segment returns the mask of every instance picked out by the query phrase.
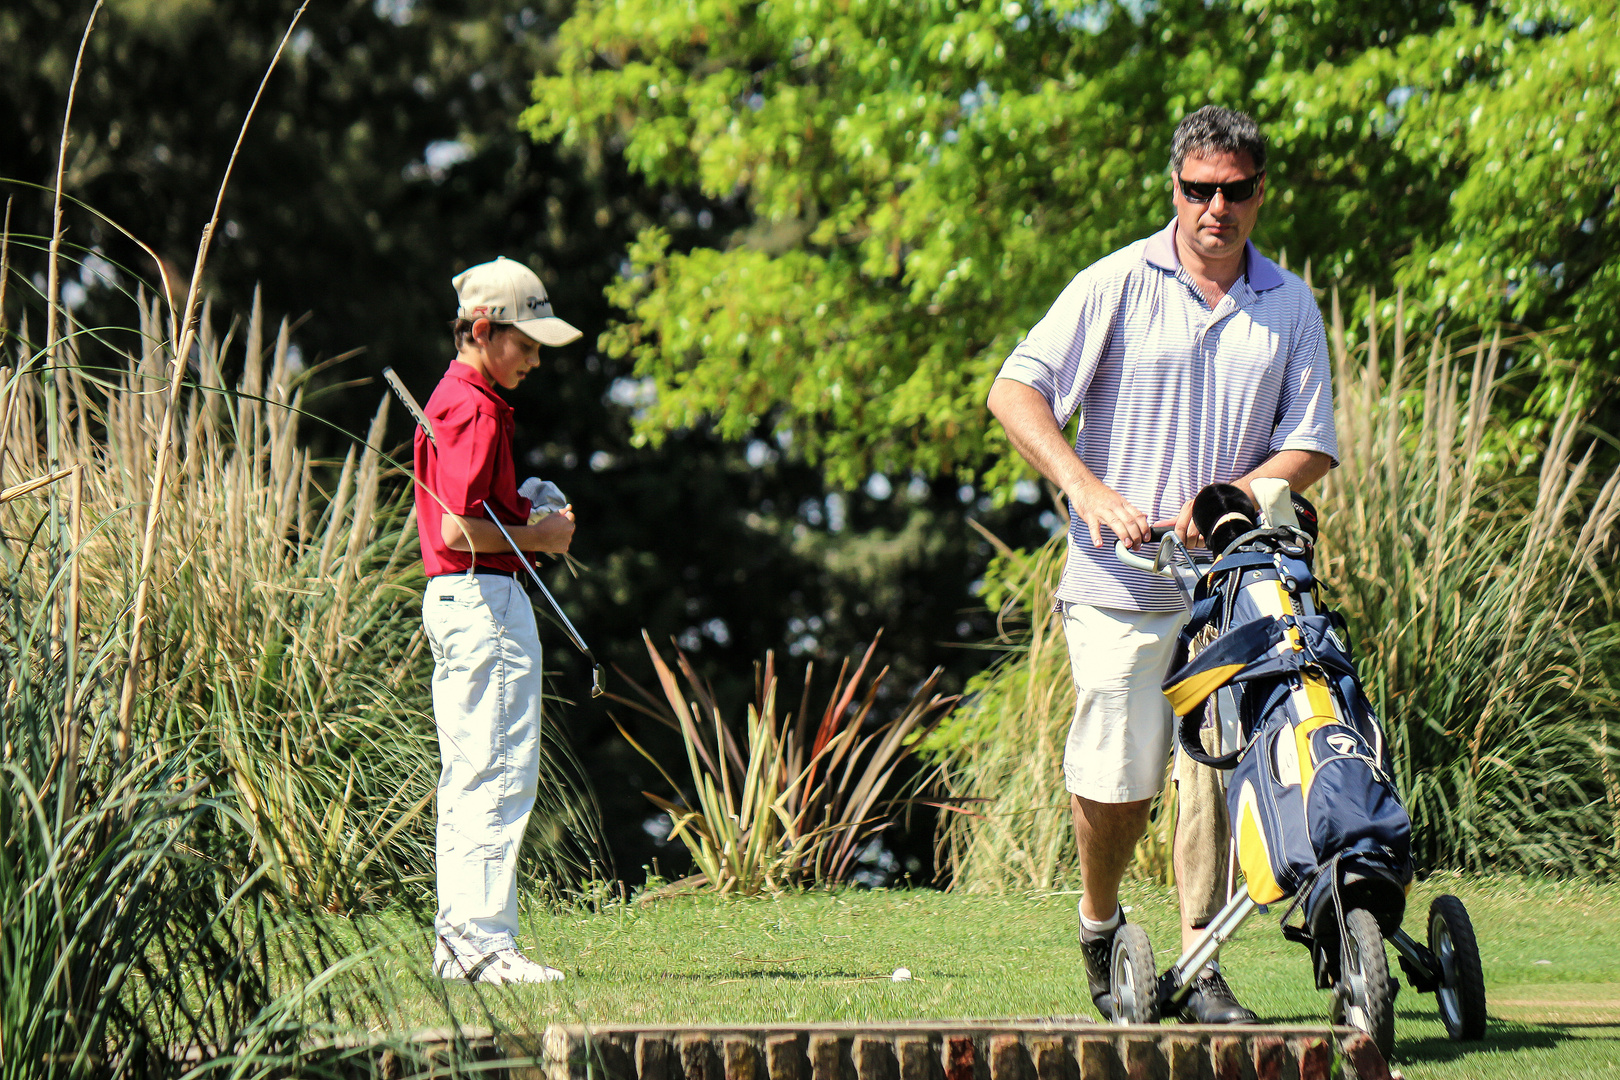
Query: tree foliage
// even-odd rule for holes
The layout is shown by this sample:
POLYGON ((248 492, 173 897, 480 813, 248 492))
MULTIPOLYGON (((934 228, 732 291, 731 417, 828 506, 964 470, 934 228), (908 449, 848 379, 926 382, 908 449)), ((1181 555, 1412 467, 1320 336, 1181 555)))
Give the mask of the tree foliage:
POLYGON ((746 203, 755 220, 716 246, 685 250, 656 228, 645 231, 611 297, 631 316, 604 340, 610 354, 629 356, 659 392, 637 425, 645 439, 711 420, 722 435, 739 438, 764 419, 837 482, 852 486, 874 471, 977 475, 998 486, 1013 467, 981 404, 999 362, 1078 269, 1168 219, 1167 142, 1179 117, 1210 101, 1252 110, 1276 144, 1260 243, 1387 294, 1398 284, 1433 321, 1512 318, 1543 328, 1572 323, 1569 355, 1585 364, 1584 387, 1595 388, 1605 368, 1617 300, 1611 263, 1616 29, 1594 0, 1534 5, 1363 4, 1325 0, 1170 1, 1160 4, 939 0, 901 6, 870 0, 701 0, 677 6, 646 0, 588 0, 560 30, 555 74, 539 78, 524 122, 534 134, 580 148, 613 145, 645 176, 746 203))
MULTIPOLYGON (((447 359, 448 279, 466 263, 501 253, 532 259, 555 276, 596 260, 596 229, 635 214, 638 186, 582 163, 556 168, 545 151, 512 132, 511 115, 522 105, 522 73, 544 62, 545 40, 568 8, 539 5, 511 15, 490 0, 461 0, 431 5, 402 0, 348 0, 308 7, 261 102, 226 197, 207 282, 209 294, 231 311, 248 311, 256 287, 269 311, 290 311, 298 322, 293 339, 308 363, 365 346, 360 368, 439 366, 447 359)), ((267 63, 297 6, 289 0, 108 0, 89 41, 74 109, 65 191, 147 242, 184 281, 238 129, 267 63)), ((92 4, 84 0, 24 0, 0 14, 0 48, 11 61, 0 73, 0 175, 47 186, 53 179, 73 56, 92 4)), ((69 211, 67 250, 92 250, 130 275, 156 281, 155 266, 98 217, 69 211)), ((14 188, 13 232, 48 234, 49 194, 14 188)), ((87 273, 85 318, 119 322, 126 313, 95 310, 108 280, 87 273)), ((580 291, 599 293, 609 271, 580 291)))
POLYGON ((1337 193, 1322 216, 1365 231, 1371 241, 1360 249, 1343 238, 1320 252, 1328 272, 1399 285, 1423 305, 1431 326, 1447 321, 1470 325, 1503 319, 1543 331, 1569 327, 1569 333, 1549 344, 1551 355, 1577 369, 1542 381, 1539 411, 1555 415, 1567 386, 1587 398, 1607 390, 1612 376, 1616 317, 1620 315, 1620 207, 1620 35, 1612 5, 1592 0, 1450 6, 1444 26, 1366 49, 1337 64, 1270 73, 1255 89, 1277 121, 1272 130, 1301 173, 1337 193))

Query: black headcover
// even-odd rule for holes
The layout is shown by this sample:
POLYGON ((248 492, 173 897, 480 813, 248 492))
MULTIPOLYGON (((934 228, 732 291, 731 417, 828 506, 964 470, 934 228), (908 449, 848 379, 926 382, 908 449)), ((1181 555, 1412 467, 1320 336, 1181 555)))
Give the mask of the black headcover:
POLYGON ((1316 509, 1311 502, 1298 492, 1291 492, 1292 505, 1301 530, 1305 532, 1314 543, 1318 537, 1318 517, 1316 509))
POLYGON ((1192 513, 1193 521, 1211 551, 1218 553, 1224 551, 1238 536, 1257 528, 1258 512, 1251 498, 1236 485, 1217 483, 1205 487, 1194 499, 1192 513))

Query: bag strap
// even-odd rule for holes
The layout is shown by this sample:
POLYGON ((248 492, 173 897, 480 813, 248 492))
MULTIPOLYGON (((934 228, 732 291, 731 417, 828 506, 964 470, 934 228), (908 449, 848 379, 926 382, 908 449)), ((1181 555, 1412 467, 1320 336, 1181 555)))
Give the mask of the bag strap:
POLYGON ((1163 681, 1162 689, 1178 716, 1186 716, 1219 688, 1232 681, 1272 650, 1283 637, 1286 628, 1279 620, 1263 617, 1240 625, 1219 636, 1204 650, 1163 681))
POLYGON ((1171 652, 1171 657, 1165 675, 1166 682, 1187 665, 1192 642, 1213 620, 1219 612, 1220 599, 1218 595, 1202 595, 1203 584, 1201 580, 1196 590, 1188 620, 1179 631, 1171 652))
POLYGON ((1276 620, 1263 617, 1241 625, 1220 636, 1198 655, 1165 678, 1162 688, 1178 718, 1178 741, 1190 759, 1207 766, 1228 770, 1237 762, 1240 749, 1219 757, 1210 756, 1203 748, 1200 735, 1202 704, 1223 686, 1232 681, 1274 647, 1281 638, 1285 628, 1276 620))
POLYGON ((1188 758, 1202 765, 1221 770, 1229 770, 1235 766, 1242 753, 1241 749, 1219 756, 1212 756, 1204 750, 1201 739, 1202 717, 1202 710, 1195 710, 1178 718, 1178 740, 1183 751, 1188 758))

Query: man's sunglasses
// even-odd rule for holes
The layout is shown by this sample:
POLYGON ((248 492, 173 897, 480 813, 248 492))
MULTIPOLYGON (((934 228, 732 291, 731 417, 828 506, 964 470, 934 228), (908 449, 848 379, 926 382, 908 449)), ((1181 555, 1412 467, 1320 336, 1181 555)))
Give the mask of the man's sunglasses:
POLYGON ((1200 182, 1190 182, 1178 176, 1177 181, 1184 196, 1188 201, 1201 204, 1210 202, 1218 191, 1228 203, 1244 202, 1253 196, 1265 174, 1263 170, 1253 176, 1239 181, 1222 183, 1200 182))

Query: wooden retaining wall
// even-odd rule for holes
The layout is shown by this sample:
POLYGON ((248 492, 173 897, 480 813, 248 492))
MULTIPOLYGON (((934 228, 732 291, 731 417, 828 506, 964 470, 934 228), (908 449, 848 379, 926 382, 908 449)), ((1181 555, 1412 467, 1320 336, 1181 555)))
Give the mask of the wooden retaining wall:
MULTIPOLYGON (((1087 1023, 955 1023, 668 1027, 551 1025, 540 1036, 424 1036, 444 1039, 442 1053, 483 1061, 478 1075, 509 1080, 1331 1080, 1335 1077, 1388 1080, 1392 1075, 1372 1042, 1362 1033, 1339 1029, 1262 1026, 1238 1027, 1108 1027, 1087 1023)), ((379 1060, 374 1076, 408 1075, 414 1068, 379 1060)), ((424 1058, 441 1056, 424 1045, 424 1058)))

